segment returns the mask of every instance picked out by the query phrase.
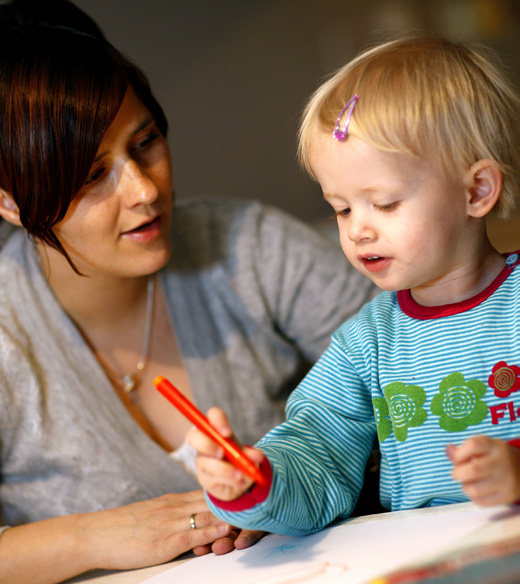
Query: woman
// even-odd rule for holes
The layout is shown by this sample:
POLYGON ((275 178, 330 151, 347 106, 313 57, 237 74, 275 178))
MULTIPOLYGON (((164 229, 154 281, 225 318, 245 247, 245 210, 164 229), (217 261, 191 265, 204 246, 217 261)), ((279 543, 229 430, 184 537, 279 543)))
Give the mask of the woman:
POLYGON ((258 534, 232 532, 209 514, 191 470, 192 457, 183 440, 189 424, 153 387, 154 376, 164 375, 204 410, 217 404, 228 412, 242 441, 252 442, 282 419, 285 396, 325 347, 331 332, 373 293, 369 283, 349 270, 340 252, 308 229, 279 212, 253 203, 199 201, 173 207, 171 163, 166 138, 167 122, 142 73, 106 41, 95 23, 66 0, 47 2, 16 0, 0 7, 0 216, 18 228, 5 245, 0 256, 0 499, 4 529, 0 541, 0 582, 57 582, 91 568, 128 569, 164 562, 187 550, 221 553, 253 543, 258 534))

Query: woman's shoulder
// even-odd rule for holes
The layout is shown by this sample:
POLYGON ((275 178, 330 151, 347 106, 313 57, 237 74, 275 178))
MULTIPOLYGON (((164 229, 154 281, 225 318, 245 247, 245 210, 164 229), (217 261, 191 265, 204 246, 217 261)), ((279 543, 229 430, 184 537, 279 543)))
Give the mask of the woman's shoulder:
POLYGON ((258 207, 258 203, 224 199, 202 198, 179 201, 173 210, 171 231, 172 239, 172 253, 170 265, 178 269, 200 269, 229 261, 230 256, 234 255, 238 237, 245 231, 243 227, 248 215, 258 207))
POLYGON ((174 209, 172 220, 173 256, 185 254, 191 258, 191 265, 199 260, 205 263, 237 254, 245 257, 251 255, 272 257, 274 249, 278 258, 291 248, 302 247, 312 250, 316 254, 323 253, 322 248, 342 256, 340 249, 303 222, 282 210, 255 200, 247 200, 205 198, 179 201, 174 209))
POLYGON ((30 321, 30 316, 42 305, 45 294, 45 281, 42 275, 41 280, 36 276, 37 266, 37 260, 34 254, 34 246, 23 229, 15 229, 2 246, 0 253, 0 325, 4 331, 9 330, 18 330, 22 320, 30 321))
POLYGON ((179 238, 193 246, 215 245, 218 249, 220 244, 235 244, 240 243, 241 247, 249 246, 258 253, 270 254, 274 248, 278 255, 292 247, 300 248, 307 253, 322 258, 324 254, 330 254, 334 257, 344 258, 338 241, 330 235, 330 230, 322 228, 320 222, 315 224, 304 221, 281 208, 252 199, 246 200, 214 198, 200 198, 180 201, 174 209, 172 224, 173 237, 179 238))
POLYGON ((231 224, 251 212, 260 212, 262 205, 258 202, 254 200, 244 200, 204 197, 199 198, 184 199, 177 202, 173 211, 172 221, 174 225, 179 228, 186 225, 190 226, 192 225, 201 226, 206 225, 231 224))
POLYGON ((17 227, 10 223, 0 218, 0 250, 2 249, 12 234, 17 231, 21 231, 17 227))
MULTIPOLYGON (((26 261, 27 245, 26 247, 27 239, 23 230, 2 222, 0 225, 0 282, 11 281, 15 278, 15 273, 19 271, 21 267, 26 261)), ((5 290, 3 283, 0 288, 5 290)))
POLYGON ((216 198, 196 198, 179 201, 175 206, 172 219, 173 228, 181 233, 199 237, 206 235, 219 236, 232 233, 243 227, 245 223, 274 230, 285 228, 289 225, 295 228, 303 224, 289 214, 278 208, 265 204, 253 199, 247 200, 216 198), (198 234, 196 229, 202 229, 198 234))

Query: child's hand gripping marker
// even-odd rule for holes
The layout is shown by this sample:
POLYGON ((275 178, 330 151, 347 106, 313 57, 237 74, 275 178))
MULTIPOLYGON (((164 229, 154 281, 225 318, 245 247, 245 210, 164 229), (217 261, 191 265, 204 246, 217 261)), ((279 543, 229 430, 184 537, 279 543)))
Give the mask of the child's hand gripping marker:
POLYGON ((154 384, 158 391, 164 395, 185 417, 223 449, 225 458, 238 469, 252 479, 260 486, 267 486, 267 480, 261 472, 256 466, 244 453, 239 446, 229 439, 223 437, 218 432, 209 422, 205 415, 167 380, 164 376, 159 376, 154 379, 154 384))

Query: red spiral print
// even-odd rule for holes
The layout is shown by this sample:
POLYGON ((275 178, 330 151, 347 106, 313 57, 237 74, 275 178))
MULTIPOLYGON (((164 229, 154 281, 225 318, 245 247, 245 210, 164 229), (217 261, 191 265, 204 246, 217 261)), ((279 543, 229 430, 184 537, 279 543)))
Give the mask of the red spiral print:
POLYGON ((501 391, 506 391, 510 389, 513 385, 515 381, 515 376, 513 371, 508 367, 502 367, 495 373, 494 378, 495 388, 501 391))
POLYGON ((506 398, 514 392, 520 390, 520 368, 515 365, 508 366, 506 362, 501 361, 494 366, 488 380, 489 385, 493 388, 496 396, 500 398, 506 398))

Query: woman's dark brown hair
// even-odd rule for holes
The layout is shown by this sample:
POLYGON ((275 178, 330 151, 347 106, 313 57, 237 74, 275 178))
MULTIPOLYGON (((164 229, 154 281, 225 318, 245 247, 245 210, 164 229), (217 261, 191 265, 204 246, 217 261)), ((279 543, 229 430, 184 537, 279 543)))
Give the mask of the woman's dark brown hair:
POLYGON ((71 202, 85 182, 103 136, 117 113, 127 89, 130 85, 152 114, 162 133, 166 136, 167 122, 162 109, 152 94, 147 80, 140 69, 111 45, 93 20, 67 0, 14 0, 0 7, 0 187, 10 195, 18 206, 21 222, 31 236, 39 239, 63 253, 75 269, 52 228, 58 222, 63 219, 71 202))

